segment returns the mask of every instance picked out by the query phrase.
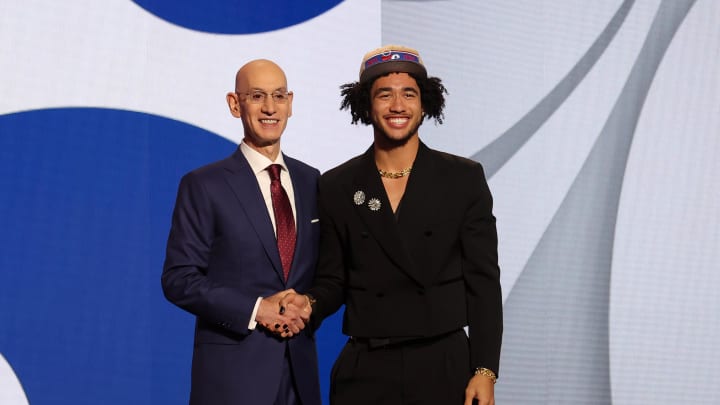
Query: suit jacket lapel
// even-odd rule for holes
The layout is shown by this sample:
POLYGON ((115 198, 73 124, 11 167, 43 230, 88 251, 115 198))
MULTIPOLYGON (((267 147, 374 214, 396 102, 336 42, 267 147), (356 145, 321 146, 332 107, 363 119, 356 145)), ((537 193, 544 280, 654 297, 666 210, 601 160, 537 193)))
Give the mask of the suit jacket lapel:
POLYGON ((232 158, 227 160, 226 168, 228 169, 226 180, 246 214, 249 221, 259 238, 274 269, 280 279, 284 281, 283 272, 275 235, 267 209, 255 175, 241 151, 237 149, 232 158))
POLYGON ((284 155, 284 160, 290 173, 293 186, 295 208, 296 214, 296 245, 291 268, 289 275, 288 284, 292 285, 294 280, 302 275, 298 272, 301 268, 306 255, 313 250, 313 246, 309 245, 312 241, 309 228, 311 219, 312 209, 308 204, 312 199, 305 193, 317 193, 317 189, 313 189, 307 182, 308 179, 304 178, 295 161, 284 155))
MULTIPOLYGON (((435 227, 442 225, 435 222, 436 212, 443 209, 443 196, 437 187, 448 179, 443 179, 435 166, 435 162, 429 149, 421 142, 401 204, 398 226, 398 231, 405 243, 405 248, 414 267, 419 272, 427 268, 432 268, 432 250, 428 245, 427 238, 431 237, 435 227)), ((430 282, 434 275, 423 272, 415 275, 425 284, 430 282)))
POLYGON ((374 159, 372 147, 361 157, 361 166, 350 187, 347 191, 347 195, 342 197, 352 201, 355 205, 355 210, 372 235, 377 241, 391 261, 399 267, 413 279, 419 282, 418 275, 413 272, 413 267, 398 231, 398 227, 389 201, 381 180, 378 174, 374 159), (356 192, 364 193, 364 201, 360 204, 353 200, 356 192), (379 208, 373 209, 377 202, 379 202, 379 208))

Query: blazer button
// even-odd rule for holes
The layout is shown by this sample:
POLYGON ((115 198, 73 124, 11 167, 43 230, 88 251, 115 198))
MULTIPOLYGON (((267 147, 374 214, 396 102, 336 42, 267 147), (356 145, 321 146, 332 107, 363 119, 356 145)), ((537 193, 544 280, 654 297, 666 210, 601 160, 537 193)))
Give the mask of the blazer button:
POLYGON ((384 292, 379 292, 375 295, 377 296, 375 297, 382 298, 385 296, 384 292))
POLYGON ((420 289, 418 290, 417 291, 418 295, 423 296, 425 295, 425 291, 424 289, 420 289))
POLYGON ((428 237, 432 236, 432 231, 430 230, 426 230, 424 233, 424 235, 428 237))

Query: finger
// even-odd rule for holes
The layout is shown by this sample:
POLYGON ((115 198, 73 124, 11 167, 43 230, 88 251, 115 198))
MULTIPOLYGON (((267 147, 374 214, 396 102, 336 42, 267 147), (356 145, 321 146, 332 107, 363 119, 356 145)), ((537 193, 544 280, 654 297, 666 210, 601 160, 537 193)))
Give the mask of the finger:
POLYGON ((301 322, 293 322, 290 326, 289 330, 294 334, 298 334, 304 327, 304 324, 301 322))
POLYGON ((292 302, 292 298, 287 295, 284 295, 279 301, 279 305, 282 306, 288 306, 288 304, 292 302))
POLYGON ((285 313, 285 306, 281 305, 279 310, 279 314, 281 315, 285 313))

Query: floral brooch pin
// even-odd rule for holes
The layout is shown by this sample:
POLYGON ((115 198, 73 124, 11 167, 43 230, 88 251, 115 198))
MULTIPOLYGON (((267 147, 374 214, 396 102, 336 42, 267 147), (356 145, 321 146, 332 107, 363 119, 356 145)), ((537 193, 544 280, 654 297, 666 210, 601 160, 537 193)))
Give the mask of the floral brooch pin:
MULTIPOLYGON (((361 190, 359 190, 354 193, 353 197, 353 201, 355 205, 361 206, 361 205, 365 204, 366 200, 366 194, 361 190)), ((367 204, 368 208, 372 211, 378 211, 381 207, 381 201, 377 198, 372 198, 368 199, 367 204)))

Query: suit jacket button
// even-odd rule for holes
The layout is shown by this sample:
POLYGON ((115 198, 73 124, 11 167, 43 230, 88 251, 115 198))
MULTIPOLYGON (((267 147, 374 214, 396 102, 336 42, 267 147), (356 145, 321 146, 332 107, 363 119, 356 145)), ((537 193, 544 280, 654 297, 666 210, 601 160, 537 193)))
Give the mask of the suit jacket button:
POLYGON ((423 296, 425 295, 425 291, 424 289, 420 289, 417 291, 418 295, 423 296))
POLYGON ((424 235, 428 237, 431 236, 432 236, 432 231, 430 230, 428 230, 424 232, 424 235))
POLYGON ((379 292, 375 295, 377 296, 375 297, 382 298, 385 296, 384 292, 379 292))

